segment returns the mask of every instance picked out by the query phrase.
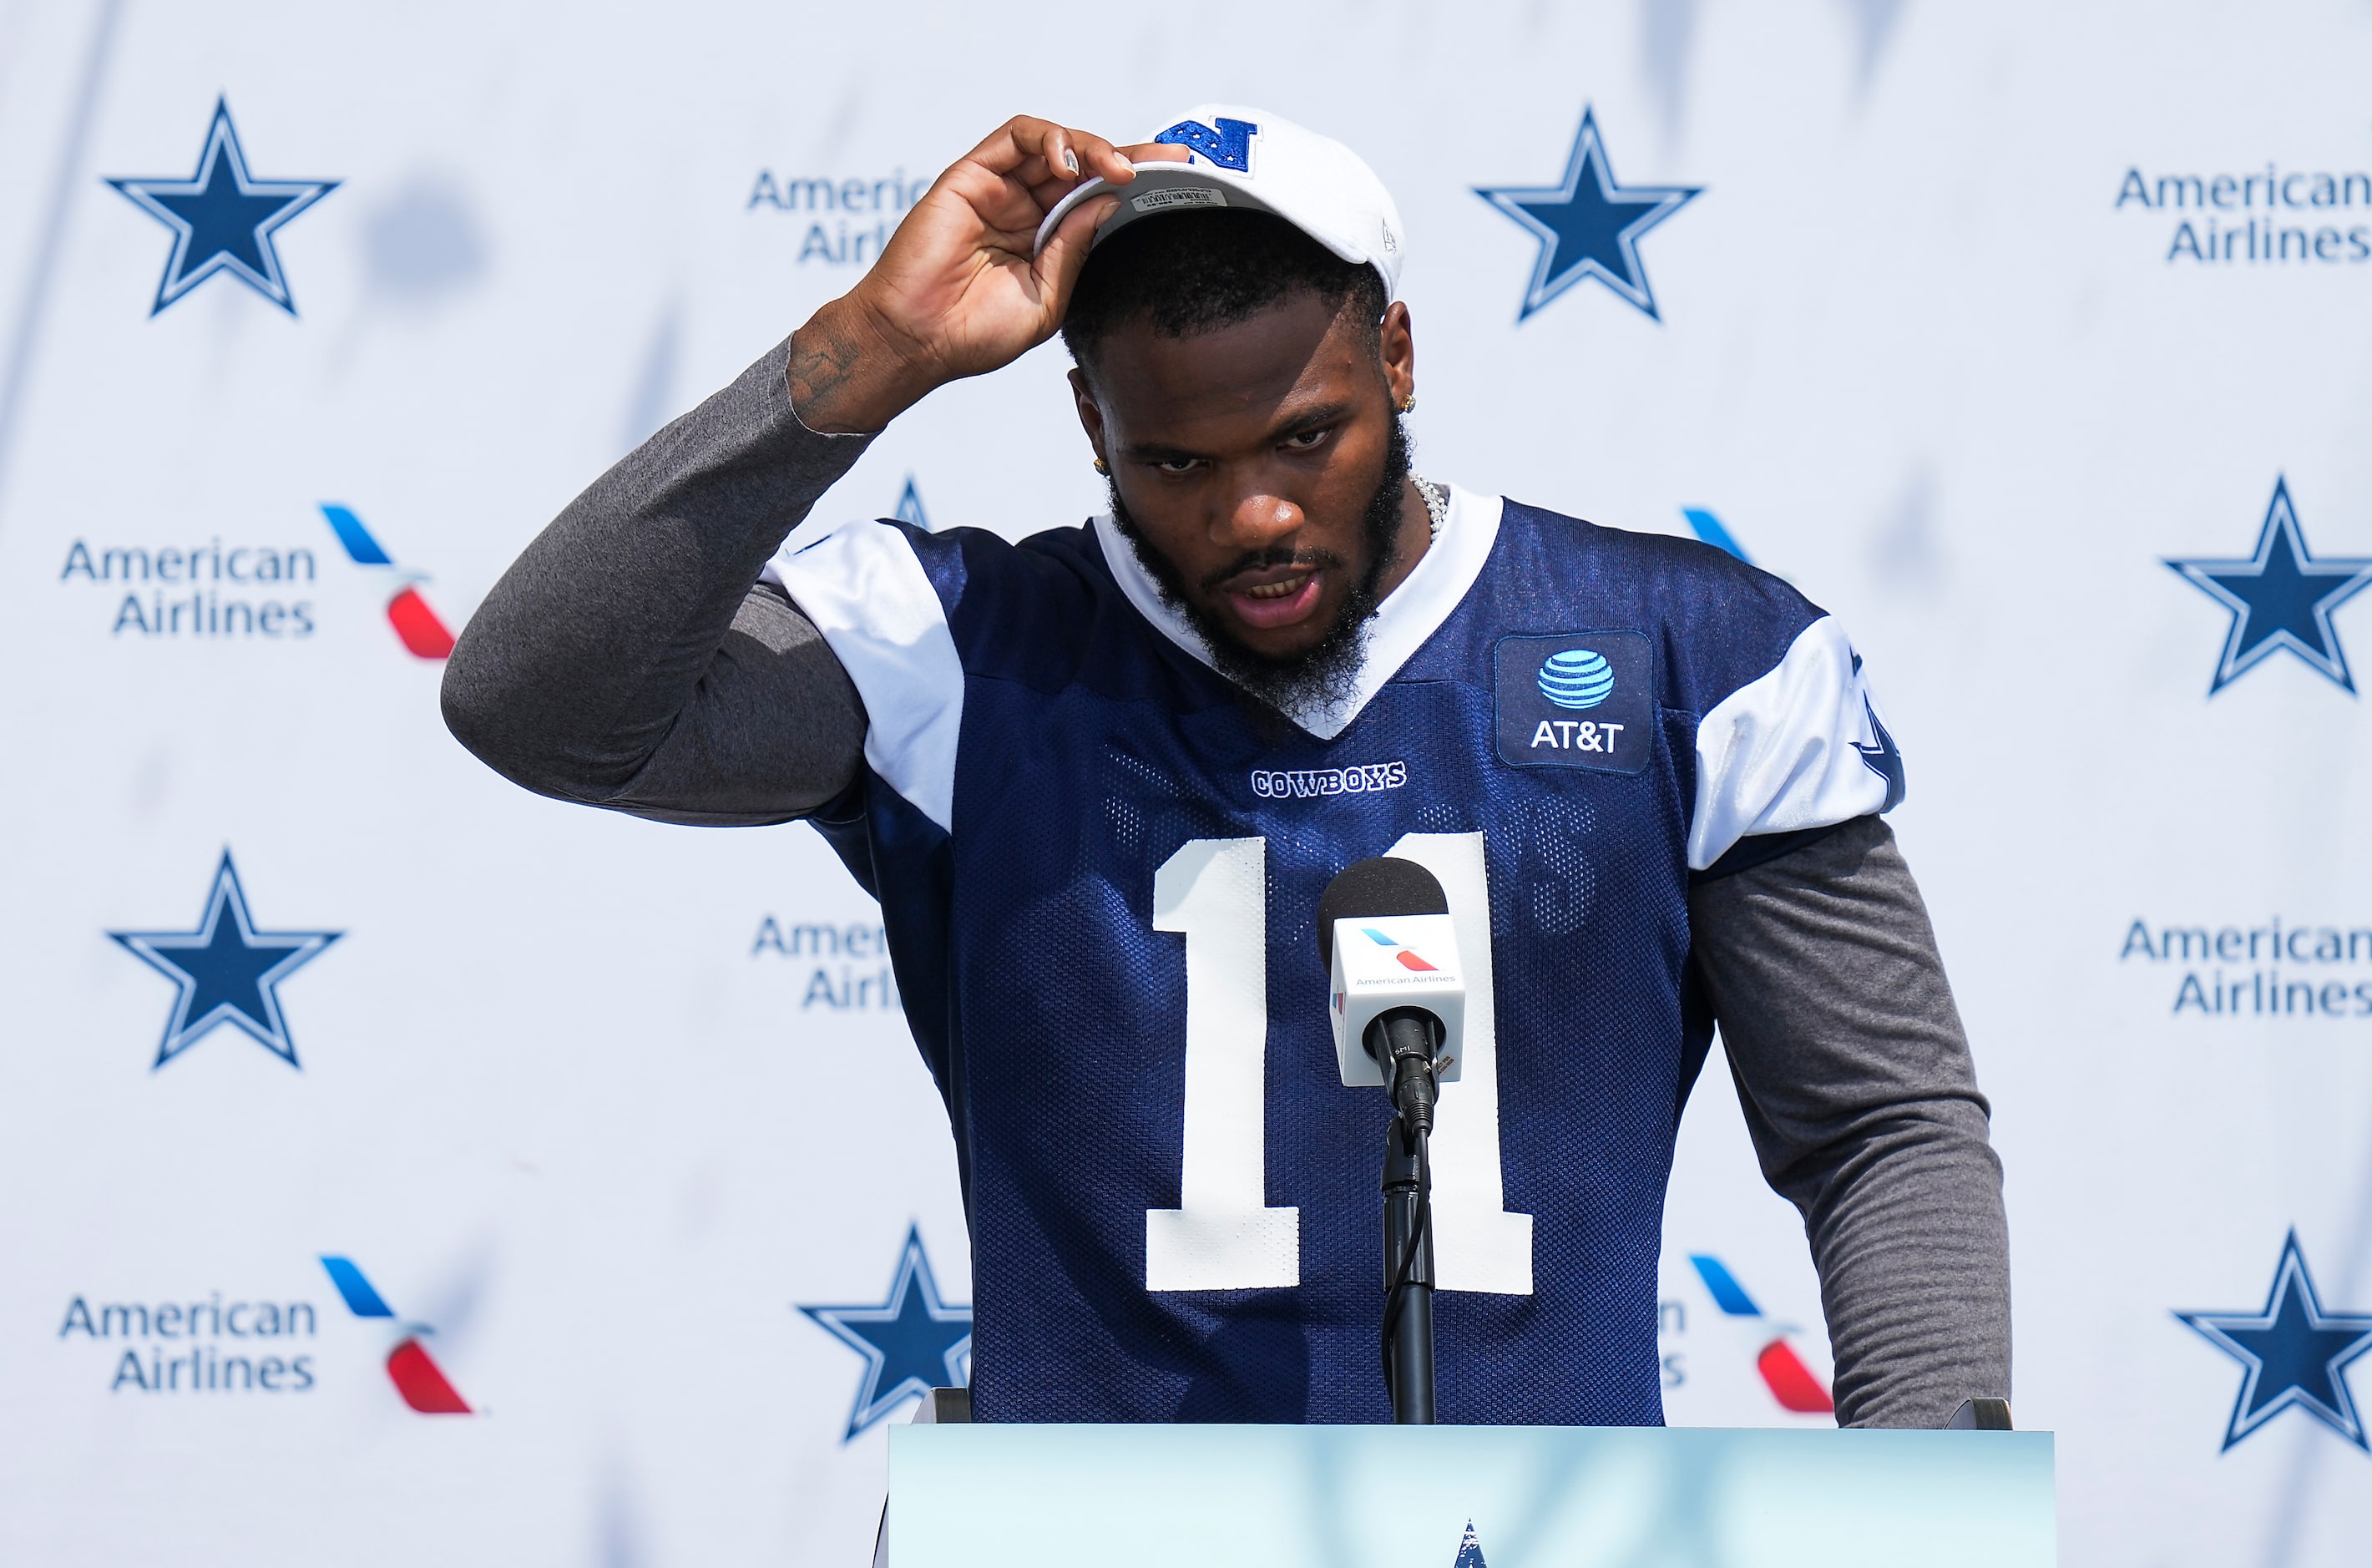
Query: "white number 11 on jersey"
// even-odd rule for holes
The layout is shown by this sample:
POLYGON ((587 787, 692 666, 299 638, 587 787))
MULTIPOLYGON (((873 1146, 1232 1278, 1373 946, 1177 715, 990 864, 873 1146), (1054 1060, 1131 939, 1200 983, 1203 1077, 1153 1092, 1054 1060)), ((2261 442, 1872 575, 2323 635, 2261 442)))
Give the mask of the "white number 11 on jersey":
MULTIPOLYGON (((1256 838, 1189 841, 1157 870, 1152 927, 1185 936, 1187 993, 1180 1207, 1146 1213, 1146 1289, 1153 1291, 1290 1287, 1299 1285, 1299 1210, 1265 1204, 1265 1056, 1267 1045, 1266 841, 1256 838)), ((1447 894, 1469 983, 1459 1083, 1444 1086, 1432 1145, 1436 1266, 1440 1288, 1527 1295, 1532 1289, 1532 1215, 1505 1212, 1501 1164, 1488 890, 1482 834, 1404 835, 1389 853, 1431 870, 1447 894)), ((1374 1090, 1341 1089, 1375 1098, 1379 1135, 1387 1104, 1374 1090)))

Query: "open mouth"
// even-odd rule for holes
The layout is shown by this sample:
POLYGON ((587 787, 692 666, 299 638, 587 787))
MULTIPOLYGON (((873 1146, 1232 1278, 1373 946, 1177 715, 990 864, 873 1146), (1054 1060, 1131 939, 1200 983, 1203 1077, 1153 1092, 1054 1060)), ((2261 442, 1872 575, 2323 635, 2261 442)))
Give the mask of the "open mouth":
POLYGON ((1314 570, 1287 570, 1264 581, 1245 582, 1230 587, 1226 596, 1237 618, 1248 626, 1261 630, 1294 625, 1316 611, 1320 590, 1320 576, 1314 570))

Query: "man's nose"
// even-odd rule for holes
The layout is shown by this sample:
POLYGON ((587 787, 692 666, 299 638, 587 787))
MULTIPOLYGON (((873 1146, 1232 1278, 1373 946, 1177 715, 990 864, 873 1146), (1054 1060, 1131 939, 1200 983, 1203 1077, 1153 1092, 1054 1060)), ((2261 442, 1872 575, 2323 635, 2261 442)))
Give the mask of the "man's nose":
POLYGON ((1267 549, 1298 532, 1304 522, 1304 513, 1295 503, 1274 494, 1256 492, 1242 494, 1223 513, 1214 532, 1217 541, 1228 548, 1245 552, 1267 549))

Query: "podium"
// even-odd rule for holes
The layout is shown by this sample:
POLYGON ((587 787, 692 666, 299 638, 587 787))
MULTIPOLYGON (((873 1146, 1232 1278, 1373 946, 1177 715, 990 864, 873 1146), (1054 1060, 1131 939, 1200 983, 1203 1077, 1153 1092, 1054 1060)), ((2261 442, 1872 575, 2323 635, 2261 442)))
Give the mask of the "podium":
POLYGON ((930 1423, 891 1428, 889 1503, 880 1554, 894 1568, 2040 1568, 2056 1563, 2052 1436, 2019 1432, 1432 1426, 1019 1425, 930 1423))

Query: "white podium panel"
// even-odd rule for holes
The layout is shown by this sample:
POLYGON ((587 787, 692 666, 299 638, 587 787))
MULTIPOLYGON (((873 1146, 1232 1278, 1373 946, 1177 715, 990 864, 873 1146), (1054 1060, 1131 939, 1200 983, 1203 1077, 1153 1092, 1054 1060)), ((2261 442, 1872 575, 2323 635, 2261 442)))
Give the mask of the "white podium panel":
POLYGON ((1128 1568, 1523 1568, 1667 1564, 1701 1568, 2045 1568, 2056 1562, 2053 1438, 2049 1433, 1819 1431, 1647 1428, 913 1425, 891 1431, 888 1562, 898 1568, 1108 1568, 1123 1550, 1128 1568))

